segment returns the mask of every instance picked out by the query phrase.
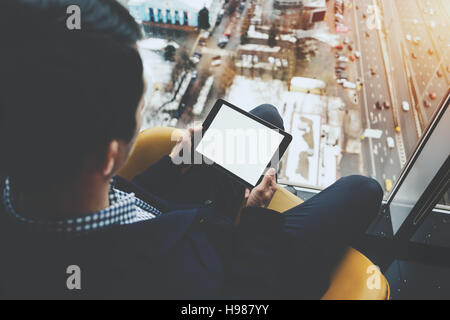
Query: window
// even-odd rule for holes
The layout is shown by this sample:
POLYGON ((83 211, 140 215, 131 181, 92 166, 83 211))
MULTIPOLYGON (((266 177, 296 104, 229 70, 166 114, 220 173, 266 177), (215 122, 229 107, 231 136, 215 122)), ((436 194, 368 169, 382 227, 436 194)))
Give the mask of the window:
MULTIPOLYGON (((205 4, 198 5, 197 11, 179 11, 175 8, 165 9, 166 30, 152 31, 149 36, 178 44, 177 57, 188 56, 193 64, 179 58, 174 62, 164 60, 162 51, 159 58, 152 55, 146 63, 151 71, 148 113, 143 127, 172 125, 184 127, 203 120, 217 99, 222 98, 247 110, 263 103, 275 104, 284 120, 286 128, 295 138, 283 159, 279 171, 280 182, 290 185, 323 189, 341 177, 352 174, 360 174, 376 178, 385 192, 385 201, 396 190, 406 165, 417 149, 420 140, 442 106, 450 85, 450 37, 447 18, 450 11, 448 1, 429 0, 425 2, 405 0, 373 2, 369 0, 333 2, 327 0, 325 7, 292 9, 298 1, 276 1, 256 0, 241 7, 238 1, 215 1, 207 7, 210 19, 221 16, 218 22, 210 27, 207 40, 199 36, 202 32, 193 28, 179 31, 176 24, 188 25, 189 16, 198 14, 205 4), (313 15, 326 10, 326 15, 313 15)), ((161 20, 162 12, 158 9, 157 20, 161 20)))

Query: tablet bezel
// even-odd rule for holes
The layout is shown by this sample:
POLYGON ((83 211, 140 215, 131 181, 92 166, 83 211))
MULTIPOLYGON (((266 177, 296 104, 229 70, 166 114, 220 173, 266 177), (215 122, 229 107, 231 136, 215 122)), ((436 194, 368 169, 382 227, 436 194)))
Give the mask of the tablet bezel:
POLYGON ((255 185, 253 185, 215 162, 204 155, 195 150, 202 139, 200 139, 192 143, 192 155, 196 158, 200 156, 203 157, 200 159, 206 159, 210 162, 214 162, 213 164, 206 164, 218 169, 230 176, 246 187, 253 188, 260 183, 271 164, 277 164, 283 156, 292 140, 292 136, 274 125, 258 117, 253 115, 230 103, 222 99, 218 99, 203 123, 202 134, 203 139, 205 133, 208 129, 222 106, 229 107, 245 116, 246 116, 270 129, 275 130, 284 137, 283 139, 272 157, 271 161, 267 164, 265 169, 255 185))

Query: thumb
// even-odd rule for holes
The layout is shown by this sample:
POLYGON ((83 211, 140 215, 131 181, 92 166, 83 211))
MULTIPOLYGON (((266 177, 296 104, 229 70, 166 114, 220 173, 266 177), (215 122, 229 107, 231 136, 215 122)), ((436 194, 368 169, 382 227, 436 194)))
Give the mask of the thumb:
POLYGON ((276 172, 274 168, 270 168, 266 173, 261 183, 263 188, 271 186, 275 181, 275 174, 276 172))

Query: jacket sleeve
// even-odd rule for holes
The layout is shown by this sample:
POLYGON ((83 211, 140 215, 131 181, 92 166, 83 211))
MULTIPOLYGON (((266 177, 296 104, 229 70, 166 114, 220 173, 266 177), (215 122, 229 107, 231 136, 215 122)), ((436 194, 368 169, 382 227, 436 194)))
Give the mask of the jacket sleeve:
POLYGON ((242 211, 240 224, 236 228, 235 239, 233 250, 233 256, 231 260, 230 287, 230 295, 232 299, 246 299, 253 298, 258 299, 273 298, 276 293, 279 289, 280 283, 278 280, 282 264, 284 246, 283 244, 284 234, 283 230, 284 226, 284 216, 278 212, 268 209, 252 207, 247 207, 242 211))
POLYGON ((132 182, 139 186, 143 188, 148 192, 153 193, 160 196, 163 196, 170 192, 171 187, 178 182, 182 175, 182 170, 183 166, 174 164, 171 159, 167 154, 157 162, 152 165, 148 168, 141 174, 135 177, 132 182))

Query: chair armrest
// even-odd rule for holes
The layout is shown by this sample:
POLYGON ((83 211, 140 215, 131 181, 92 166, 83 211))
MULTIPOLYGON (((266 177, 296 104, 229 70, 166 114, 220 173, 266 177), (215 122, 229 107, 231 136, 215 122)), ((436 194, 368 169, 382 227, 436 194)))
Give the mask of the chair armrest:
POLYGON ((278 184, 277 189, 268 207, 268 209, 274 210, 280 212, 284 212, 304 202, 303 201, 303 200, 293 194, 279 185, 278 184))
POLYGON ((136 144, 131 153, 130 157, 122 168, 118 172, 119 176, 128 180, 131 180, 139 174, 143 172, 151 165, 161 159, 164 155, 168 155, 176 143, 179 137, 183 134, 184 130, 170 127, 155 127, 142 131, 138 136, 136 144))

